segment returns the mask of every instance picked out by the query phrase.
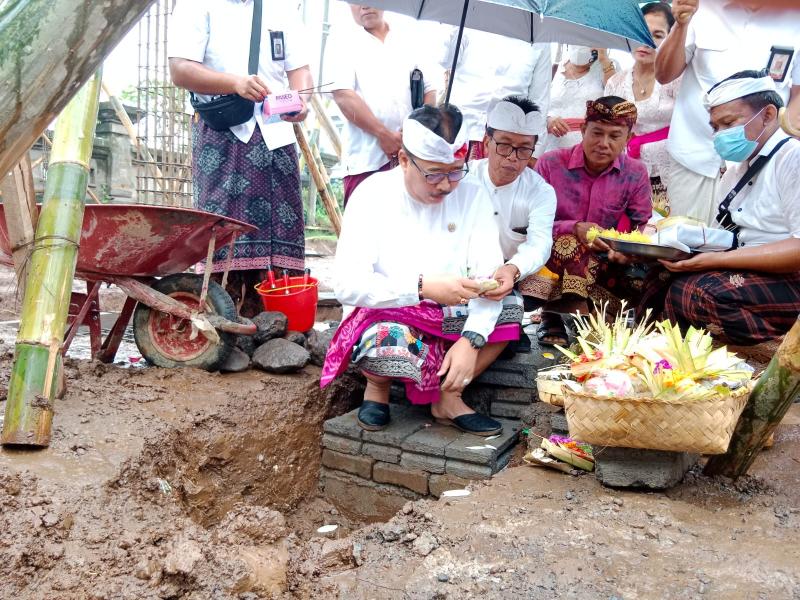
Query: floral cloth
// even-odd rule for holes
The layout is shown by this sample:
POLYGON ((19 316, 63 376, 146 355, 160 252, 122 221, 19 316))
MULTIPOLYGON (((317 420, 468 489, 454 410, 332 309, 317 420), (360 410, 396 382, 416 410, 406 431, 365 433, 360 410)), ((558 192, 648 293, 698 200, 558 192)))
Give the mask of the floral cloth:
MULTIPOLYGON (((444 307, 430 301, 424 301, 416 306, 383 309, 357 308, 342 323, 333 338, 327 354, 321 377, 321 387, 325 387, 346 369, 351 360, 365 371, 376 375, 405 381, 408 399, 414 404, 428 404, 438 401, 440 384, 438 376, 448 345, 459 338, 469 311, 468 306, 444 307)), ((521 297, 513 293, 503 300, 503 307, 494 329, 488 338, 489 343, 518 340, 523 312, 521 297)))

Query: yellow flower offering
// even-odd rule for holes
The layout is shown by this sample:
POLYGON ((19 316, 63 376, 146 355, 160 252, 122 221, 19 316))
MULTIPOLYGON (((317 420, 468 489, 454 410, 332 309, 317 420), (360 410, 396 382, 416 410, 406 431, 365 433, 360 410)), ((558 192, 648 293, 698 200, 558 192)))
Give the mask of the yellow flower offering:
POLYGON ((544 265, 537 273, 538 276, 556 281, 560 279, 559 275, 551 271, 544 265))
POLYGON ((592 227, 587 234, 587 238, 590 243, 594 241, 598 236, 625 241, 632 242, 650 244, 654 243, 650 236, 638 231, 626 232, 620 232, 614 229, 609 229, 601 230, 595 227, 592 227))

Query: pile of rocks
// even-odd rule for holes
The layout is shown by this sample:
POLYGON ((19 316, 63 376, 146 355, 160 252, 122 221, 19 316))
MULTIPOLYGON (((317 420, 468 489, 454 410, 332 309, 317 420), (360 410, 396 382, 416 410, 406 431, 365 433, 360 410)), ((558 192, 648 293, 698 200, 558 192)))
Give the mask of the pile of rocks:
POLYGON ((240 372, 253 367, 272 373, 293 373, 299 371, 309 364, 322 366, 329 345, 339 323, 331 322, 328 329, 321 331, 314 329, 307 332, 289 331, 287 316, 280 312, 263 312, 252 319, 240 318, 242 322, 253 323, 258 331, 252 336, 238 336, 236 344, 227 360, 219 369, 223 372, 240 372))

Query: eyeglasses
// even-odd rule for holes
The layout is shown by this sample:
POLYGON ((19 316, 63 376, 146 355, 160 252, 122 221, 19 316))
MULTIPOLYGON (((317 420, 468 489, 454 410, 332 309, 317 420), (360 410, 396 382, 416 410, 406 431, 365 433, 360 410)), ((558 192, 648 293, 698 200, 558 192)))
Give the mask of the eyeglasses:
POLYGON ((497 153, 501 156, 506 157, 510 157, 512 153, 516 153, 516 155, 519 160, 526 161, 532 157, 535 148, 527 147, 516 147, 510 144, 497 142, 493 137, 489 138, 495 143, 497 153))
POLYGON ((407 154, 410 161, 425 178, 427 183, 433 185, 437 185, 446 179, 451 183, 455 183, 463 179, 469 172, 468 164, 462 169, 452 171, 445 173, 430 173, 423 170, 415 161, 411 154, 407 154))

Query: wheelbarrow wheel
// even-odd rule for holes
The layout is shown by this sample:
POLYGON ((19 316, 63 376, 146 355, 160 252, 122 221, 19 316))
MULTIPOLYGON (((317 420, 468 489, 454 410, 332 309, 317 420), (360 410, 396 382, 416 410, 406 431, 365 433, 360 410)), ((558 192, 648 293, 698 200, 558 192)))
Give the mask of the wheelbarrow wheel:
MULTIPOLYGON (((136 307, 133 319, 133 329, 135 341, 143 357, 152 364, 163 368, 192 367, 201 368, 211 371, 217 370, 230 354, 235 344, 236 335, 216 330, 220 338, 220 343, 211 342, 200 331, 192 340, 192 326, 189 321, 151 308, 140 302, 136 307)), ((165 277, 153 284, 153 289, 195 309, 199 306, 203 280, 203 276, 188 274, 178 274, 165 277)), ((210 281, 205 303, 211 311, 231 321, 237 321, 236 309, 231 297, 218 283, 210 281)))

